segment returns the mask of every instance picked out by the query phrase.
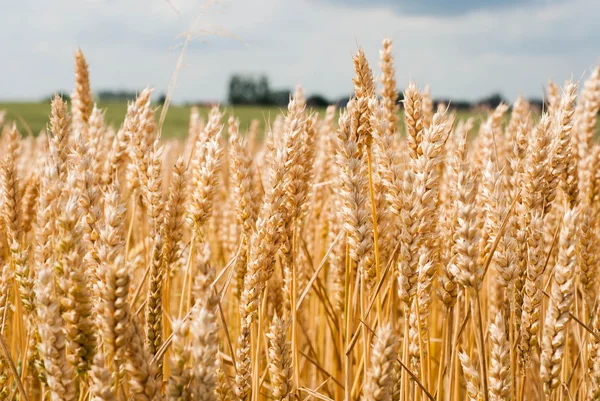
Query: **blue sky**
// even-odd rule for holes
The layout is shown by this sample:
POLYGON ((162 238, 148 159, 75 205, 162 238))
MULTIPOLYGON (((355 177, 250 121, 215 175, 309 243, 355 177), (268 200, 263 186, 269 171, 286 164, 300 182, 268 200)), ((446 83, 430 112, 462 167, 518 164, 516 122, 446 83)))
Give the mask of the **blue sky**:
POLYGON ((475 100, 498 90, 510 100, 522 93, 528 97, 540 97, 548 77, 560 83, 572 77, 578 79, 600 61, 600 31, 597 27, 600 4, 598 0, 405 0, 33 0, 19 0, 4 4, 1 28, 2 48, 0 100, 41 98, 57 90, 72 90, 73 52, 78 47, 82 48, 90 64, 93 89, 139 89, 149 86, 163 92, 168 86, 180 54, 183 32, 193 32, 174 91, 174 100, 226 100, 227 79, 233 73, 267 73, 274 87, 292 87, 302 83, 307 93, 320 93, 333 99, 351 92, 352 57, 359 45, 363 47, 374 70, 378 74, 378 51, 383 37, 393 38, 399 87, 404 88, 411 78, 421 86, 430 83, 433 96, 475 100))

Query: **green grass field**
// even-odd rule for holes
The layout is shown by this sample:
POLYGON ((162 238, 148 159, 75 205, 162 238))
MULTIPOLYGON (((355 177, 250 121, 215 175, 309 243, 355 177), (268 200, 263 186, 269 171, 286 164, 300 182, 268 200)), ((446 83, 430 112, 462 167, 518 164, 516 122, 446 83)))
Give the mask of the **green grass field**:
MULTIPOLYGON (((23 134, 32 133, 36 135, 48 125, 50 110, 50 103, 32 103, 0 103, 0 110, 6 110, 8 121, 15 120, 23 134)), ((283 111, 278 107, 246 106, 227 107, 225 109, 228 114, 232 112, 239 120, 242 131, 246 131, 252 120, 257 119, 263 128, 266 122, 273 120, 274 116, 283 111)), ((184 137, 187 133, 190 111, 190 107, 173 105, 169 107, 162 131, 163 136, 168 138, 179 137, 184 137)), ((116 128, 122 124, 126 111, 127 106, 125 102, 116 103, 102 103, 98 105, 105 111, 105 121, 116 128)), ((485 113, 458 112, 458 119, 465 119, 470 116, 475 116, 475 130, 485 117, 485 113)), ((205 117, 210 109, 202 107, 201 112, 205 117)), ((156 115, 158 120, 161 111, 158 105, 156 115)), ((316 109, 322 115, 326 109, 316 109)))
MULTIPOLYGON (((31 132, 36 135, 48 125, 50 110, 50 102, 46 103, 0 103, 0 110, 6 110, 8 121, 15 120, 23 134, 31 132)), ((228 114, 232 112, 239 119, 242 130, 246 130, 253 119, 257 119, 263 127, 265 122, 273 119, 282 109, 276 107, 242 106, 225 108, 228 114)), ((187 135, 190 107, 173 106, 169 107, 162 131, 165 137, 182 137, 187 135)), ((105 120, 108 124, 118 128, 122 123, 128 106, 123 102, 118 103, 104 103, 99 105, 105 112, 105 120)), ((201 112, 206 118, 209 108, 200 108, 201 112)), ((156 115, 158 121, 161 111, 158 105, 156 115)), ((324 113, 324 109, 319 109, 318 113, 324 113)))

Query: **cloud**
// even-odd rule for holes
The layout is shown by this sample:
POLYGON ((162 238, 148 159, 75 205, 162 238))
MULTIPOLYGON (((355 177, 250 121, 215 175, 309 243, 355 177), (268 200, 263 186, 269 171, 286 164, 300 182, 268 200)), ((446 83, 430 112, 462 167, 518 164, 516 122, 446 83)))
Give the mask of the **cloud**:
POLYGON ((530 5, 543 6, 551 1, 559 1, 557 0, 450 0, 452 1, 444 0, 314 0, 334 3, 350 7, 371 7, 376 6, 389 8, 402 15, 423 15, 447 17, 452 17, 478 11, 485 11, 504 10, 526 5, 530 5))
POLYGON ((0 89, 0 100, 41 98, 58 89, 71 90, 73 86, 73 52, 78 47, 82 48, 90 64, 93 90, 110 88, 135 90, 150 86, 164 92, 168 86, 181 51, 182 33, 191 29, 195 34, 187 49, 174 92, 174 101, 226 99, 227 80, 234 73, 266 73, 275 88, 292 88, 300 82, 308 93, 320 93, 331 98, 349 94, 352 89, 352 56, 361 45, 377 75, 380 41, 387 36, 393 39, 398 83, 401 89, 412 79, 422 86, 429 82, 434 96, 476 99, 498 90, 512 100, 521 92, 526 96, 540 96, 549 76, 559 83, 572 76, 578 77, 600 60, 600 34, 595 26, 600 4, 595 0, 574 0, 568 4, 559 1, 545 2, 532 0, 521 6, 510 0, 511 5, 492 9, 478 7, 478 11, 440 15, 431 13, 409 14, 390 11, 391 1, 376 0, 380 6, 352 6, 337 0, 224 0, 208 3, 191 0, 92 0, 74 2, 70 0, 32 0, 25 2, 12 2, 5 8, 0 33, 4 40, 0 75, 6 77, 0 89))

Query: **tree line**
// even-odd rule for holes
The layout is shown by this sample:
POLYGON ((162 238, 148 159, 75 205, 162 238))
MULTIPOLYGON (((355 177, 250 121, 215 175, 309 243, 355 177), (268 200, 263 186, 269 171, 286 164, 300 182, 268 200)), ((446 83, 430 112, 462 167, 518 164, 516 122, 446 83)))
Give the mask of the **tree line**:
MULTIPOLYGON (((235 74, 230 78, 228 86, 228 103, 234 105, 286 106, 292 93, 291 89, 272 89, 266 75, 260 75, 256 76, 252 75, 235 74)), ((498 93, 493 94, 473 102, 463 100, 445 99, 433 99, 434 106, 441 104, 449 105, 452 109, 461 110, 468 110, 475 107, 490 108, 496 108, 500 103, 511 104, 498 93)), ((351 96, 344 96, 337 99, 329 99, 320 94, 313 94, 307 97, 307 105, 311 107, 325 107, 334 104, 344 108, 351 96)), ((543 105, 543 101, 538 99, 528 99, 533 106, 537 106, 541 109, 543 105)), ((398 103, 401 103, 403 99, 403 93, 401 90, 398 95, 398 103)))
MULTIPOLYGON (((292 89, 273 89, 267 76, 263 74, 259 75, 251 75, 235 74, 229 79, 227 100, 230 105, 278 106, 285 108, 292 94, 292 89)), ((501 103, 510 104, 500 93, 495 93, 473 102, 462 100, 433 98, 434 108, 439 104, 449 105, 454 110, 469 110, 477 107, 488 108, 494 108, 501 103)), ((130 101, 134 100, 137 96, 137 92, 129 90, 116 90, 104 89, 95 93, 96 101, 104 103, 130 101)), ((343 96, 336 99, 331 99, 319 94, 312 94, 307 97, 307 106, 312 107, 324 107, 334 104, 340 107, 346 106, 350 96, 343 96)), ((164 103, 166 96, 164 92, 155 95, 155 103, 160 104, 164 103)), ((543 105, 543 101, 539 99, 529 99, 530 104, 541 109, 543 105)), ((70 97, 67 91, 58 91, 61 96, 68 101, 70 97)), ((398 95, 398 103, 402 102, 404 92, 400 91, 398 95)), ((53 95, 42 99, 46 102, 52 100, 53 95)), ((204 102, 187 102, 191 105, 204 102)))

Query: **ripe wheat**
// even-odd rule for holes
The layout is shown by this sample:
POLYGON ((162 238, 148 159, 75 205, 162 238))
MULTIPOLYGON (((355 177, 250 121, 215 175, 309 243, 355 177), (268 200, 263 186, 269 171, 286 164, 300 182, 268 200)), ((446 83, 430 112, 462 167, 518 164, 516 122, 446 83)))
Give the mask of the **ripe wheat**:
POLYGON ((595 69, 581 88, 567 81, 562 89, 550 81, 546 108, 538 111, 520 96, 511 107, 500 103, 474 131, 474 119, 461 120, 449 107, 434 104, 430 88, 409 83, 399 103, 391 40, 384 40, 381 53, 381 91, 362 49, 354 56, 354 95, 343 110, 330 106, 323 117, 309 109, 299 86, 285 111, 272 120, 263 134, 258 121, 245 128, 224 108, 214 105, 205 121, 197 108, 190 109, 189 136, 184 141, 162 139, 148 87, 130 104, 121 128, 106 126, 103 111, 94 106, 87 63, 81 50, 75 54, 75 86, 71 104, 57 96, 50 102, 48 131, 33 137, 21 137, 16 125, 0 111, 0 400, 33 401, 154 401, 365 400, 398 401, 421 400, 600 400, 600 338, 598 261, 600 257, 600 146, 595 137, 600 98, 600 68, 595 69))

